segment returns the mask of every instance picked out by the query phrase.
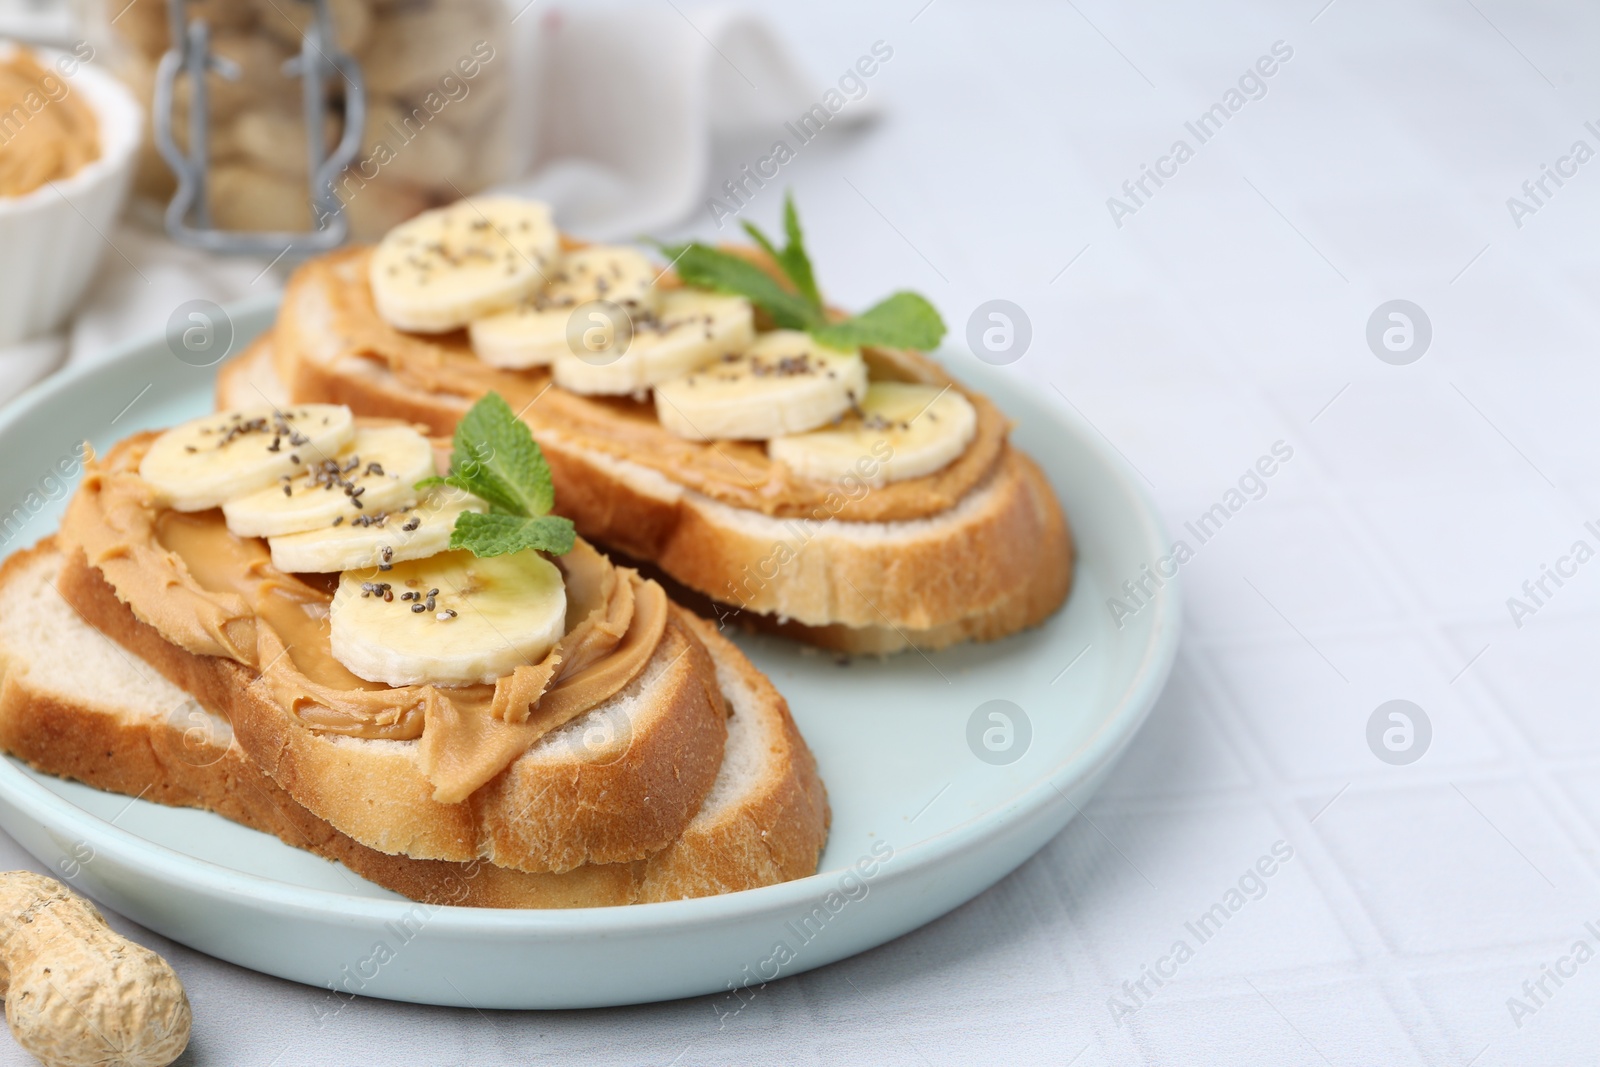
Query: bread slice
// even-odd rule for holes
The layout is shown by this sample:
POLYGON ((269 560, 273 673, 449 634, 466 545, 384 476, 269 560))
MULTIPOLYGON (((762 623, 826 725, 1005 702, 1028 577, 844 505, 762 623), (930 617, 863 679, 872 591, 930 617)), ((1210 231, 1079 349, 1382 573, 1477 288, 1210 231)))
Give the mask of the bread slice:
POLYGON ((155 627, 140 620, 80 551, 68 551, 58 585, 67 600, 92 626, 156 668, 161 675, 228 720, 241 747, 298 802, 351 837, 381 852, 460 862, 484 858, 500 866, 532 871, 565 871, 581 865, 635 860, 663 848, 686 828, 715 779, 725 738, 725 705, 705 691, 715 670, 685 611, 674 606, 661 645, 638 677, 611 700, 544 736, 516 761, 460 804, 439 803, 418 763, 419 741, 371 740, 312 731, 274 700, 252 669, 225 657, 197 655, 169 642, 155 627), (593 730, 603 744, 586 744, 585 732, 593 730))
MULTIPOLYGON (((938 648, 966 639, 993 639, 1042 622, 1065 600, 1074 567, 1070 533, 1054 493, 1033 460, 1006 444, 1003 420, 987 401, 968 393, 980 410, 980 436, 959 472, 938 475, 919 499, 908 482, 855 497, 834 493, 803 514, 771 514, 750 506, 748 487, 721 499, 637 460, 620 441, 649 446, 624 402, 545 397, 537 372, 500 372, 510 401, 521 409, 550 461, 562 507, 584 536, 657 565, 671 577, 723 604, 766 618, 768 626, 813 643, 847 652, 888 653, 907 647, 938 648), (608 426, 619 436, 610 448, 595 445, 608 426), (872 502, 893 492, 894 500, 880 509, 872 502)), ((219 383, 219 407, 242 406, 269 394, 290 402, 346 403, 360 414, 404 418, 447 435, 475 399, 473 382, 449 389, 424 388, 394 371, 377 348, 387 344, 428 351, 442 361, 461 358, 459 339, 424 340, 390 331, 370 310, 361 251, 326 256, 303 267, 290 285, 271 340, 257 345, 223 370, 219 383)), ((897 376, 956 386, 934 363, 910 353, 875 353, 897 376)))
POLYGON ((724 760, 704 803, 681 835, 653 855, 634 862, 584 865, 562 873, 527 873, 480 862, 456 863, 386 854, 356 842, 302 806, 248 757, 226 719, 202 710, 190 695, 168 681, 156 667, 93 629, 55 588, 67 562, 51 539, 0 564, 0 744, 0 748, 43 772, 167 805, 205 808, 342 864, 366 879, 422 902, 487 907, 544 908, 618 905, 731 892, 801 877, 814 872, 826 834, 830 814, 814 760, 772 684, 708 624, 690 619, 687 625, 707 649, 731 712, 724 760))
MULTIPOLYGON (((583 864, 631 861, 653 853, 678 836, 693 817, 718 772, 726 730, 726 704, 716 684, 714 666, 680 610, 669 603, 665 627, 639 674, 608 699, 541 737, 461 802, 441 802, 423 767, 421 740, 366 739, 310 729, 272 682, 257 684, 255 632, 220 643, 205 632, 179 636, 214 603, 188 599, 199 595, 183 558, 146 543, 138 520, 148 506, 137 470, 154 434, 128 437, 88 465, 83 482, 69 504, 59 539, 66 562, 59 588, 91 624, 155 665, 168 679, 229 719, 247 753, 303 805, 362 843, 387 853, 463 862, 485 857, 498 865, 532 871, 563 871, 583 864)), ((329 640, 327 623, 298 641, 329 640)))

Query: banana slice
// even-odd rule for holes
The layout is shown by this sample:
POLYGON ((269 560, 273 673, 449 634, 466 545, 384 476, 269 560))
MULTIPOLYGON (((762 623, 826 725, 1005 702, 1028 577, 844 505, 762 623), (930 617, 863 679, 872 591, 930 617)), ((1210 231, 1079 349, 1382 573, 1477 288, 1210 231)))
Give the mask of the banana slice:
POLYGON ((439 486, 427 491, 415 505, 388 512, 369 510, 340 524, 267 539, 273 563, 281 571, 292 573, 327 573, 378 567, 384 564, 425 558, 446 551, 458 516, 465 511, 484 512, 488 506, 480 499, 456 488, 439 486))
POLYGON ((638 250, 630 247, 597 245, 573 251, 562 259, 550 288, 552 295, 568 299, 574 304, 601 298, 625 306, 645 305, 654 293, 653 284, 663 272, 638 250))
POLYGON ((804 432, 837 420, 867 393, 867 370, 859 351, 843 352, 822 346, 805 333, 784 330, 764 334, 743 355, 729 356, 688 376, 658 385, 655 391, 657 414, 663 426, 676 435, 694 440, 759 439, 804 432))
MULTIPOLYGON (((553 366, 554 382, 574 392, 593 395, 625 395, 645 391, 660 383, 691 372, 727 354, 742 352, 754 342, 753 308, 745 298, 684 289, 659 292, 654 310, 644 308, 631 316, 631 332, 624 352, 617 354, 616 334, 629 331, 626 325, 605 322, 597 308, 590 313, 596 318, 588 327, 602 341, 580 355, 567 348, 558 355, 553 366)), ((590 335, 587 331, 579 336, 586 340, 590 335)))
POLYGON ((562 575, 554 565, 533 550, 482 559, 464 551, 453 551, 418 560, 397 563, 387 572, 351 571, 342 575, 331 606, 331 650, 336 659, 360 678, 395 686, 429 683, 452 685, 491 683, 522 665, 537 663, 565 634, 566 598, 562 575))
POLYGON ((358 428, 347 448, 324 460, 304 456, 296 474, 284 474, 277 483, 222 504, 228 530, 241 537, 272 537, 345 525, 364 516, 393 511, 417 502, 416 483, 436 472, 433 451, 428 439, 408 427, 358 428))
POLYGON ((152 443, 140 465, 140 476, 154 488, 157 505, 185 512, 215 508, 227 500, 262 489, 300 468, 296 465, 335 455, 355 434, 351 411, 342 405, 306 404, 282 409, 267 406, 208 415, 165 432, 152 443))
POLYGON ((512 310, 474 321, 468 328, 472 346, 479 358, 492 366, 513 369, 547 365, 563 354, 571 354, 569 327, 575 309, 592 301, 604 300, 616 304, 635 318, 653 294, 651 286, 659 272, 641 252, 620 246, 594 246, 569 253, 560 262, 547 287, 512 310))
POLYGON ((428 333, 446 332, 512 306, 543 286, 557 254, 558 236, 547 204, 512 198, 480 198, 425 212, 389 231, 371 257, 368 274, 379 314, 396 329, 428 333))
POLYGON ((953 388, 902 382, 880 382, 869 385, 858 411, 846 416, 838 427, 770 439, 767 446, 769 456, 803 477, 832 482, 852 475, 872 485, 924 476, 942 468, 964 453, 976 434, 977 415, 971 403, 953 388))

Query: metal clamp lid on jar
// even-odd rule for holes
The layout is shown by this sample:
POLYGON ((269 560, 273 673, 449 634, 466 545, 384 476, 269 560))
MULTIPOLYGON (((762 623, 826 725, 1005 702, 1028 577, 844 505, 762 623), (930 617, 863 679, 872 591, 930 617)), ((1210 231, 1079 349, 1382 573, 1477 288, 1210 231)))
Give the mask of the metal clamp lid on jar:
POLYGON ((208 194, 210 112, 205 74, 211 71, 232 82, 240 79, 242 70, 229 59, 212 54, 209 27, 203 19, 186 19, 186 0, 168 0, 172 47, 164 53, 157 69, 152 111, 156 145, 177 176, 177 189, 165 212, 165 231, 179 243, 219 253, 283 255, 292 247, 304 252, 326 251, 345 243, 350 225, 334 189, 335 178, 357 157, 366 115, 364 82, 358 60, 339 49, 333 29, 330 0, 283 0, 311 5, 313 13, 302 37, 300 54, 283 62, 283 75, 301 78, 309 158, 308 177, 309 202, 319 227, 303 232, 232 232, 213 229, 208 194), (335 74, 346 81, 344 126, 339 143, 324 158, 325 132, 324 84, 335 74), (188 153, 181 151, 174 137, 175 87, 180 74, 190 80, 188 153))

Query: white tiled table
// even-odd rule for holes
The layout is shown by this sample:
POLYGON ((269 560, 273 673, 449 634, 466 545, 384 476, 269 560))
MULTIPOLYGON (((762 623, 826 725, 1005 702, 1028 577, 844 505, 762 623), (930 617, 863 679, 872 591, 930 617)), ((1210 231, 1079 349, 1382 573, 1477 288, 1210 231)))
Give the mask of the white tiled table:
MULTIPOLYGON (((197 1010, 192 1064, 675 1062, 1182 1064, 1567 1064, 1593 1059, 1600 962, 1584 965, 1518 1026, 1506 1002, 1559 957, 1600 917, 1599 561, 1585 566, 1517 629, 1505 601, 1568 549, 1600 511, 1597 432, 1600 161, 1589 162, 1518 229, 1505 202, 1580 137, 1600 149, 1583 121, 1600 117, 1600 8, 1533 0, 1368 0, 1144 5, 833 1, 768 7, 818 73, 841 71, 881 38, 895 53, 870 85, 889 113, 876 131, 815 141, 784 172, 802 201, 825 284, 844 303, 861 304, 897 284, 919 287, 945 309, 957 339, 978 302, 1004 296, 1028 310, 1034 347, 1010 372, 1063 391, 1147 477, 1177 533, 1281 439, 1295 454, 1186 568, 1187 633, 1171 686, 1132 752, 1082 819, 1012 877, 957 913, 874 953, 779 983, 720 1031, 712 1000, 586 1013, 484 1015, 362 1001, 319 1028, 321 993, 239 970, 152 939, 181 968, 197 1010), (1134 216, 1115 228, 1105 203, 1280 39, 1294 55, 1134 216), (1409 367, 1380 363, 1364 341, 1368 315, 1394 297, 1416 301, 1433 322, 1432 349, 1409 367), (1426 756, 1409 767, 1380 763, 1364 739, 1369 714, 1393 697, 1424 707, 1435 734, 1426 756), (1187 929, 1282 840, 1294 853, 1203 945, 1187 929), (1119 1024, 1107 1003, 1183 937, 1194 955, 1119 1024)), ((757 153, 731 145, 713 168, 718 181, 757 153)), ((780 199, 768 190, 746 214, 770 222, 780 199)), ((0 842, 0 862, 27 862, 0 842)), ((0 1041, 0 1064, 22 1060, 0 1041)))

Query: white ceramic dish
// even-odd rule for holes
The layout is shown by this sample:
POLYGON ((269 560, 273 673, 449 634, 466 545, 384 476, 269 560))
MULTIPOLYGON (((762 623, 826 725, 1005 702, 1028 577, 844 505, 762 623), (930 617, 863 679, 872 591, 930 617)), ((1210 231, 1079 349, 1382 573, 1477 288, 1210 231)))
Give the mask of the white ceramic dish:
MULTIPOLYGON (((0 197, 0 345, 45 334, 59 326, 79 300, 105 254, 111 251, 112 230, 125 202, 143 125, 143 114, 133 95, 105 70, 75 54, 29 46, 60 85, 63 99, 76 93, 93 109, 99 122, 101 156, 65 180, 46 185, 20 197, 0 197)), ((0 64, 10 59, 18 46, 0 40, 0 64)), ((42 96, 42 107, 52 106, 50 96, 42 96)))
MULTIPOLYGON (((819 966, 888 941, 955 908, 1003 877, 1059 832, 1102 779, 1140 725, 1166 678, 1178 641, 1179 608, 1173 583, 1119 629, 1105 609, 1108 592, 1167 552, 1167 537, 1135 478, 1093 431, 1006 374, 963 357, 958 369, 1019 421, 1015 439, 1041 461, 1068 510, 1081 554, 1074 591, 1065 609, 1042 628, 997 643, 837 665, 832 657, 774 639, 739 639, 786 695, 828 784, 835 820, 818 875, 786 884, 718 897, 624 908, 537 912, 425 907, 400 899, 321 859, 208 813, 165 808, 37 774, 10 759, 0 760, 0 826, 79 889, 150 928, 215 956, 296 981, 390 999, 484 1008, 609 1006, 723 991, 731 1012, 764 980, 819 966), (1012 763, 980 759, 968 735, 1005 724, 973 715, 990 700, 1008 700, 1023 709, 1028 728, 1013 713, 1012 763)), ((54 530, 66 490, 41 478, 85 436, 102 447, 141 428, 169 425, 209 408, 213 372, 184 365, 158 340, 131 346, 104 367, 51 380, 0 413, 0 550, 10 551, 54 530)), ((249 338, 271 321, 272 306, 234 309, 238 337, 249 338)))

